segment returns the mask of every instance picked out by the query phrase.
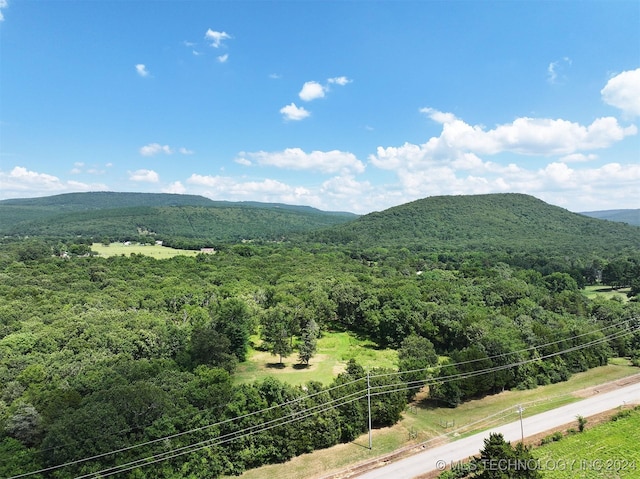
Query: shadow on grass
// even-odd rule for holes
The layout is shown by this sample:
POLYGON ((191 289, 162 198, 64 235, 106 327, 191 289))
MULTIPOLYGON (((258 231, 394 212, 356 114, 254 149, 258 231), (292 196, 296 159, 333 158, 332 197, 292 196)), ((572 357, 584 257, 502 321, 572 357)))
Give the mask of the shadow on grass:
POLYGON ((287 366, 283 363, 277 362, 279 363, 267 363, 264 365, 268 368, 273 369, 283 369, 287 366))
POLYGON ((309 369, 311 365, 307 364, 297 363, 299 364, 294 364, 293 367, 294 369, 299 370, 309 369))

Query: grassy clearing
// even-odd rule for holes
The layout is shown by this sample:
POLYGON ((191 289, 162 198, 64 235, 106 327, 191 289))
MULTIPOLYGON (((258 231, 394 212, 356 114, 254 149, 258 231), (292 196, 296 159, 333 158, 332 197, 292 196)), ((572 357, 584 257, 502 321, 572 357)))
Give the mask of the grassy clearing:
POLYGON ((284 464, 266 466, 248 471, 240 477, 244 479, 258 479, 266 477, 277 477, 281 479, 296 479, 320 477, 329 473, 381 455, 389 453, 402 447, 427 441, 437 442, 450 440, 445 434, 454 435, 454 430, 458 430, 460 436, 480 431, 515 420, 517 416, 516 408, 519 403, 525 406, 525 417, 549 410, 581 399, 573 392, 639 373, 640 369, 622 364, 612 364, 576 374, 568 381, 523 391, 507 391, 481 399, 467 402, 454 409, 436 407, 427 401, 418 401, 406 411, 402 420, 393 427, 373 431, 373 450, 368 450, 368 439, 365 434, 352 443, 339 445, 300 456, 284 464))
POLYGON ((194 256, 198 254, 198 251, 177 249, 156 245, 125 245, 121 243, 112 243, 109 245, 104 245, 100 243, 93 243, 91 247, 92 251, 96 252, 100 256, 104 257, 121 256, 128 256, 132 254, 141 254, 159 259, 167 259, 179 255, 194 256))
MULTIPOLYGON (((317 354, 311 359, 309 367, 298 364, 297 351, 283 360, 283 365, 279 364, 279 357, 274 356, 267 352, 254 349, 250 350, 247 361, 238 365, 234 377, 237 382, 245 383, 263 379, 268 376, 274 376, 293 385, 303 384, 311 380, 329 384, 335 376, 344 370, 347 362, 353 358, 365 368, 383 367, 397 368, 397 352, 390 349, 379 349, 370 341, 358 339, 348 332, 326 332, 318 341, 317 354)), ((254 338, 254 345, 259 343, 258 338, 254 338)))
POLYGON ((592 285, 590 286, 586 286, 583 292, 589 299, 593 299, 599 296, 609 299, 619 298, 621 300, 625 302, 629 301, 627 294, 630 290, 630 288, 613 289, 609 286, 603 285, 592 285))
POLYGON ((541 465, 559 466, 545 468, 544 479, 607 478, 635 478, 640 477, 640 448, 638 448, 638 432, 640 428, 640 410, 630 411, 629 416, 599 425, 591 429, 587 428, 583 433, 575 433, 564 438, 559 441, 534 449, 533 456, 540 460, 541 465))

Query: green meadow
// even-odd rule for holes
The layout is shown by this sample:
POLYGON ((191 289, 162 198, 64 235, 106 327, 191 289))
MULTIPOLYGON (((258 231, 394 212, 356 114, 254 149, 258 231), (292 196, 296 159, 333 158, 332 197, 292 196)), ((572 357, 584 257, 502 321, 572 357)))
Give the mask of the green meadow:
POLYGON ((311 360, 308 366, 299 363, 296 351, 284 359, 280 365, 278 356, 271 355, 269 352, 260 350, 260 341, 257 336, 252 336, 252 343, 256 346, 250 350, 247 361, 239 364, 234 375, 235 380, 240 383, 247 383, 262 379, 268 376, 273 376, 294 385, 300 385, 312 380, 321 382, 326 385, 330 383, 336 375, 344 370, 348 361, 353 358, 366 369, 372 369, 378 367, 397 368, 397 351, 390 349, 379 349, 373 342, 358 338, 347 332, 325 332, 318 342, 316 354, 311 360))
POLYGON ((132 254, 141 254, 159 259, 165 259, 180 255, 193 256, 197 255, 199 251, 175 249, 168 247, 156 245, 148 245, 136 244, 126 245, 122 243, 113 243, 106 245, 99 243, 92 243, 91 250, 97 253, 100 257, 128 256, 132 254))

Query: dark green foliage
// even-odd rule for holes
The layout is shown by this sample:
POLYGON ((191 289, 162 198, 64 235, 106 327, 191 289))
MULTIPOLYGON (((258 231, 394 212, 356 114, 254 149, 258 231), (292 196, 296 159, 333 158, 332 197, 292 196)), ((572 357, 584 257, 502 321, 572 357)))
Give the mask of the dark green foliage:
POLYGON ((262 339, 268 351, 274 355, 279 356, 279 362, 282 363, 283 357, 287 357, 293 350, 293 339, 294 329, 293 319, 287 310, 283 307, 278 305, 268 310, 264 313, 262 321, 261 334, 262 339))
POLYGON ((510 443, 505 441, 501 433, 492 433, 488 438, 484 440, 484 447, 480 452, 480 458, 475 460, 477 467, 480 472, 473 476, 479 479, 538 479, 542 478, 542 474, 537 467, 531 467, 536 464, 530 449, 519 442, 514 448, 510 443))
POLYGON ((413 334, 406 337, 402 342, 398 352, 398 371, 405 371, 401 377, 408 385, 408 399, 411 400, 424 384, 424 381, 431 376, 430 368, 436 365, 438 361, 438 357, 433 345, 427 338, 413 334))
POLYGON ((301 363, 308 365, 310 360, 316 352, 317 346, 317 340, 319 336, 319 328, 317 324, 313 319, 309 319, 301 330, 300 341, 298 346, 299 354, 299 359, 301 363))

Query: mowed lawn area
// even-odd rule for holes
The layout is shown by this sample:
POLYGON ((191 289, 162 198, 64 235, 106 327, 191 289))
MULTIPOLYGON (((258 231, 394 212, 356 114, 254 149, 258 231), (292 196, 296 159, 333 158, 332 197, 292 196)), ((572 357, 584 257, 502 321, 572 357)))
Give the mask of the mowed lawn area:
POLYGON ((591 285, 584 288, 584 293, 589 299, 593 299, 598 296, 604 297, 608 299, 618 298, 625 302, 629 301, 631 299, 626 295, 630 290, 630 288, 613 289, 609 286, 603 285, 591 285))
POLYGON ((93 243, 90 249, 102 257, 123 256, 128 256, 132 254, 141 254, 159 259, 164 259, 173 257, 178 255, 193 256, 197 255, 200 251, 178 249, 157 245, 146 245, 136 244, 126 245, 122 243, 113 243, 106 245, 99 243, 93 243))
MULTIPOLYGON (((297 350, 283 360, 281 365, 279 357, 258 349, 251 349, 247 360, 237 366, 234 378, 238 383, 246 383, 261 380, 268 376, 273 376, 294 385, 300 385, 313 380, 328 385, 340 372, 344 371, 347 363, 350 359, 354 359, 366 369, 381 367, 397 369, 398 356, 395 350, 377 348, 373 342, 358 338, 347 332, 324 332, 322 337, 318 340, 317 353, 311 359, 308 366, 299 363, 297 350)), ((254 335, 252 342, 258 346, 262 342, 254 335)))

